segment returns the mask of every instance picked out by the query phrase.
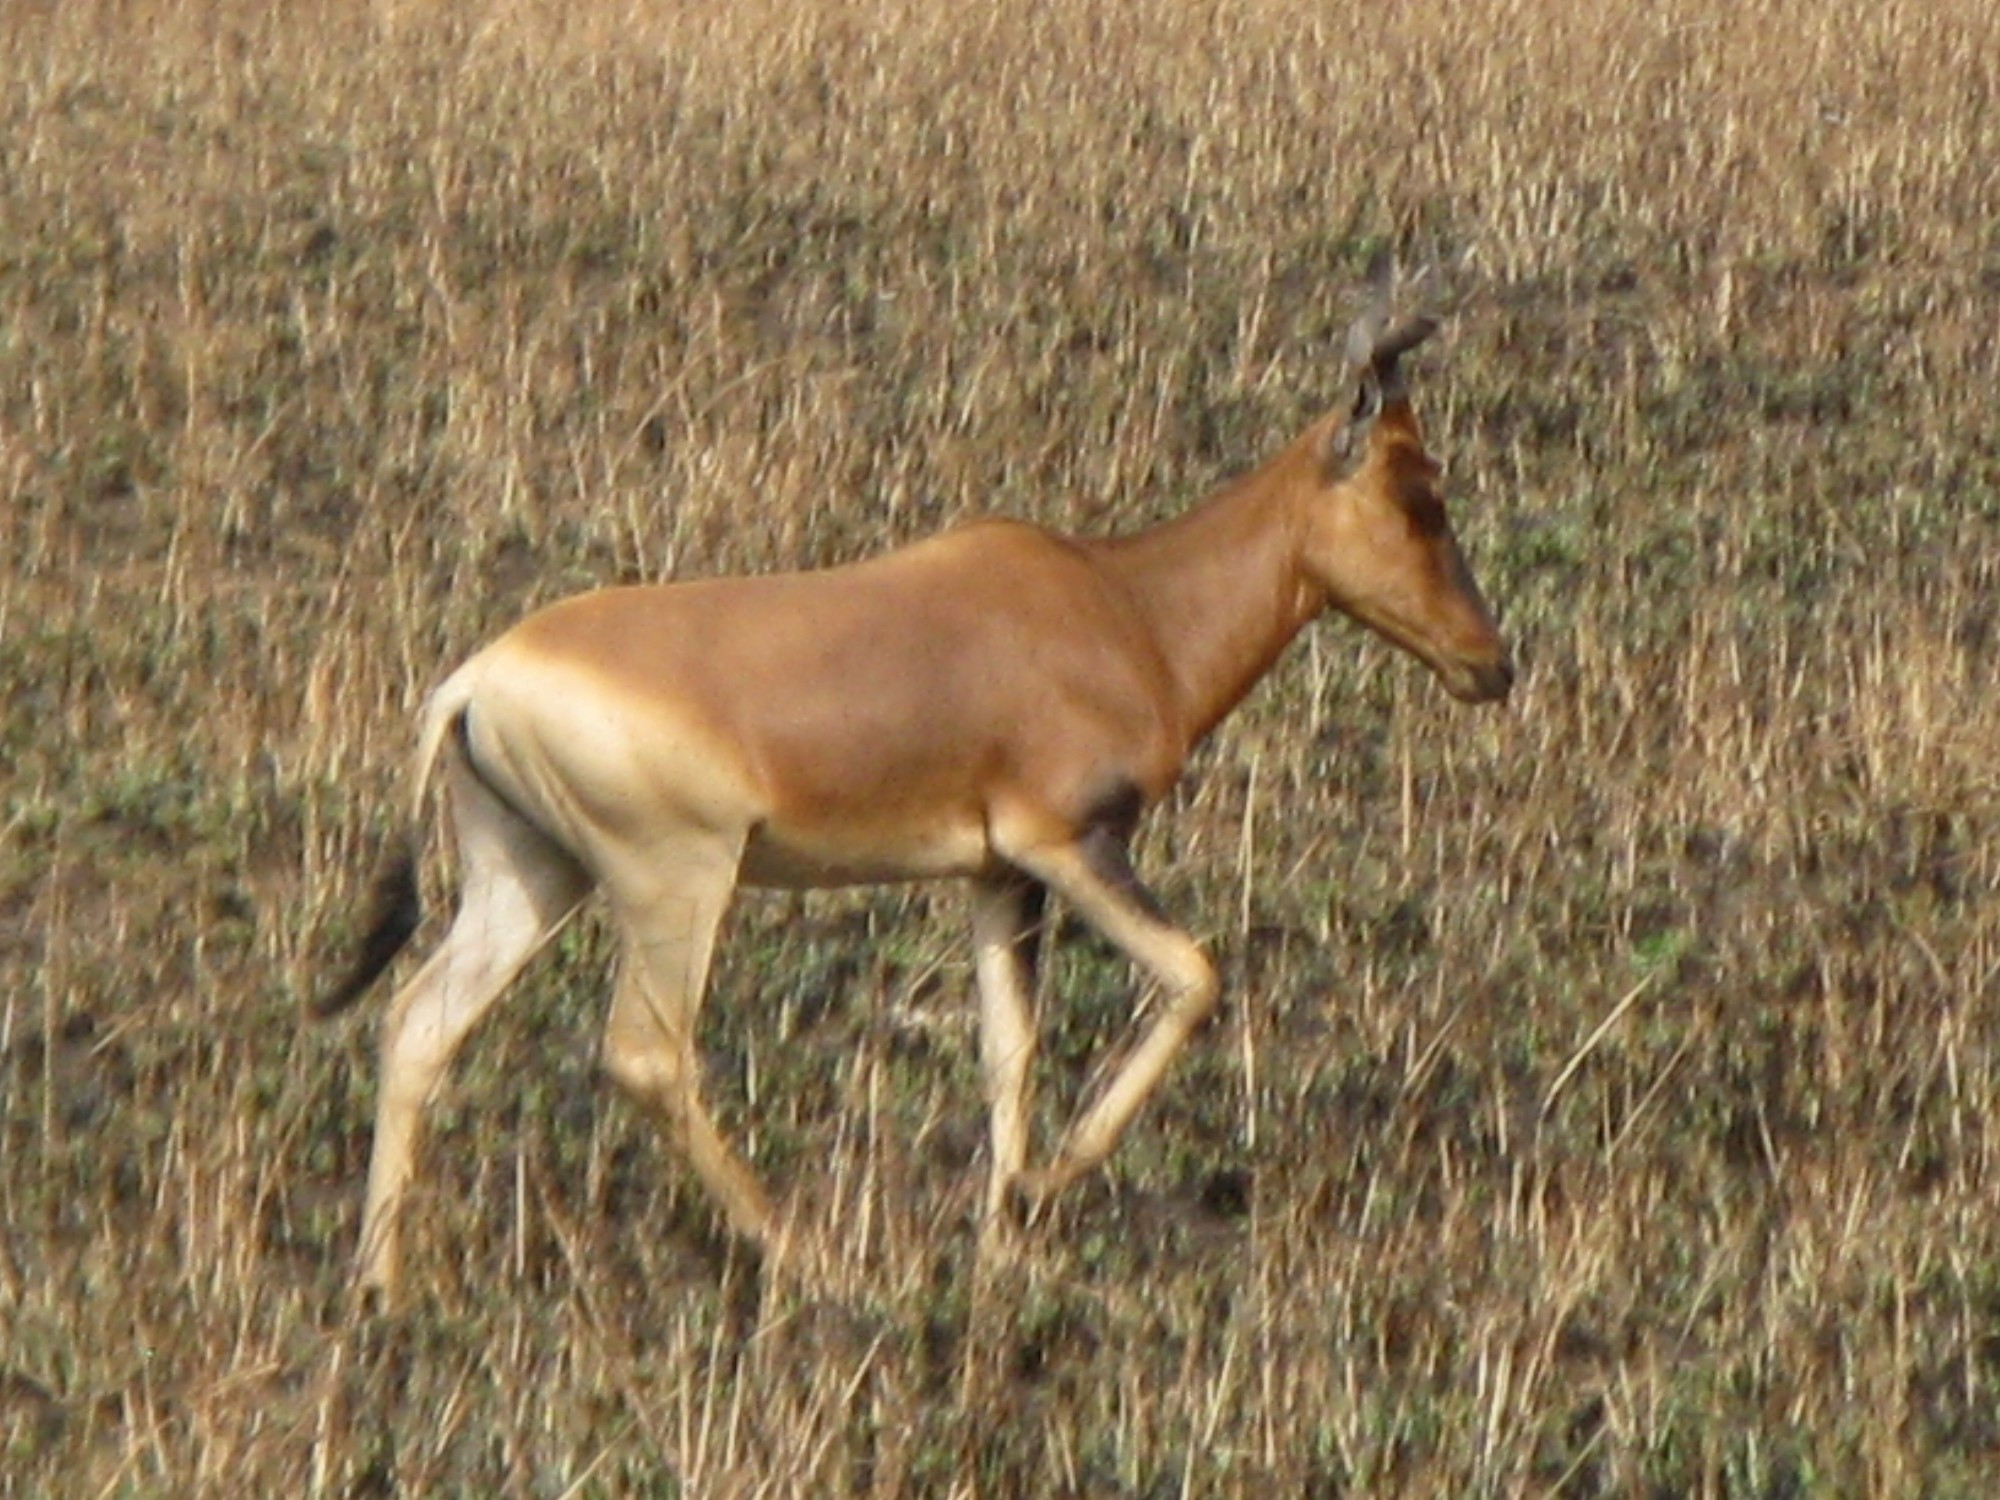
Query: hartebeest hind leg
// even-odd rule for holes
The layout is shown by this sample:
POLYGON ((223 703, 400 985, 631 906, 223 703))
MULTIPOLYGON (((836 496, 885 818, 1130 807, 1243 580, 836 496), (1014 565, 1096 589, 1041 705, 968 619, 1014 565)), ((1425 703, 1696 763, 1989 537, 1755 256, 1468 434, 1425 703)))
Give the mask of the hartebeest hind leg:
POLYGON ((1020 874, 979 878, 974 887, 973 929, 977 986, 980 1000, 980 1060, 989 1120, 992 1159, 986 1220, 989 1230, 1000 1226, 1006 1191, 1025 1168, 1029 1133, 1029 1072, 1036 1045, 1033 1010, 1036 965, 1045 903, 1045 888, 1020 874))
POLYGON ((718 930, 736 880, 743 839, 692 832, 672 847, 646 850, 646 874, 637 881, 612 881, 614 918, 624 937, 616 993, 603 1040, 603 1062, 611 1077, 644 1108, 720 1204, 732 1228, 755 1244, 769 1245, 774 1221, 769 1199, 749 1168, 723 1139, 701 1096, 696 1026, 718 930))
POLYGON ((399 1210, 413 1169, 425 1108, 458 1047, 523 966, 575 909, 589 888, 588 876, 569 855, 506 806, 455 755, 449 764, 452 805, 463 866, 463 889, 459 908, 445 942, 391 1001, 381 1034, 381 1079, 360 1250, 358 1284, 389 1298, 394 1294, 399 1262, 399 1210))
POLYGON ((1157 1017, 1093 1103, 1075 1120, 1048 1166, 1016 1177, 1017 1188, 1031 1208, 1039 1205, 1106 1157, 1194 1029, 1214 1010, 1220 987, 1213 966, 1194 939, 1172 923, 1133 870, 1121 835, 1108 828, 1095 828, 1073 843, 1035 848, 1016 856, 1014 861, 1067 899, 1084 919, 1160 983, 1164 992, 1157 1017))

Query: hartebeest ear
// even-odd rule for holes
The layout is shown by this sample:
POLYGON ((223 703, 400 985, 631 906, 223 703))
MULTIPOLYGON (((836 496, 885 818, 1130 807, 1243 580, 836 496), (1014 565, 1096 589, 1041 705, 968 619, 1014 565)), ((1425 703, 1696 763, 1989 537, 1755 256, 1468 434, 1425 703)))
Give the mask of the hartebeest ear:
POLYGON ((1331 427, 1319 457, 1324 476, 1329 482, 1338 479, 1354 462, 1365 448, 1369 433, 1382 406, 1382 387, 1371 366, 1363 362, 1357 373, 1357 387, 1353 402, 1344 419, 1331 427))

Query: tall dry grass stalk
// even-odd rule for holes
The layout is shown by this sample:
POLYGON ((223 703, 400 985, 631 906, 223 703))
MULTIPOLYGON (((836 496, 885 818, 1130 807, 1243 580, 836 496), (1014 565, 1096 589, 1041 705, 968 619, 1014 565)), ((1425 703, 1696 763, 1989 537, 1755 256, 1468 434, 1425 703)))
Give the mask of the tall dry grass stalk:
MULTIPOLYGON (((1973 0, 1706 0, 1589 15, 1548 0, 1405 6, 1246 4, 286 4, 109 0, 7 9, 0 37, 0 1494, 1987 1495, 2000 1443, 1994 709, 2000 21, 1973 0), (1115 1167, 993 1284, 972 1277, 978 1130, 959 901, 948 891, 749 901, 738 910, 710 1010, 711 1066, 732 1127, 793 1198, 812 1289, 755 1286, 642 1124, 598 1088, 590 1054, 606 955, 581 929, 474 1044, 424 1163, 407 1320, 357 1327, 341 1315, 373 1077, 366 1030, 299 1023, 389 818, 415 698, 455 656, 538 601, 614 579, 809 565, 859 555, 988 510, 1096 531, 1168 514, 1339 398, 1336 337, 1371 249, 1440 265, 1455 316, 1416 384, 1478 571, 1521 645, 1527 677, 1504 718, 1468 717, 1378 645, 1326 626, 1225 729, 1143 851, 1172 905, 1204 925, 1236 994, 1115 1167)), ((1062 1110, 1129 1014, 1130 978, 1095 947, 1063 941, 1045 1004, 1047 1109, 1062 1110)))

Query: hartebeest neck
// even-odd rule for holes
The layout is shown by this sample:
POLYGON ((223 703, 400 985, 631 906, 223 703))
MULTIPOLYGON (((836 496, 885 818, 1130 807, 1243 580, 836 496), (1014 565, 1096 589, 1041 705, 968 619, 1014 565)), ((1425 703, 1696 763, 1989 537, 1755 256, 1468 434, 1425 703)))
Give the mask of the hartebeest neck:
POLYGON ((1105 546, 1106 565, 1125 582, 1146 620, 1174 682, 1181 722, 1191 745, 1200 739, 1245 696, 1307 622, 1320 612, 1325 599, 1304 572, 1302 497, 1318 487, 1320 429, 1316 427, 1284 451, 1178 517, 1105 546))

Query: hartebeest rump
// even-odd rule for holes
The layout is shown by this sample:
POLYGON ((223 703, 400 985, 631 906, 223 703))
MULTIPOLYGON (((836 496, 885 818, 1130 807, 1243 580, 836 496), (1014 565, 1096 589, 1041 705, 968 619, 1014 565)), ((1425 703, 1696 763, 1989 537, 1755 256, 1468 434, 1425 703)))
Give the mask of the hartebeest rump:
MULTIPOLYGON (((517 973, 596 886, 604 890, 622 951, 602 1052, 604 1067, 683 1151, 735 1230, 761 1244, 774 1233, 771 1201, 704 1108, 697 1075, 696 1020, 719 924, 735 886, 805 888, 952 876, 971 881, 981 1064, 990 1117, 989 1216, 1014 1196, 1031 1209, 1105 1157, 1219 992, 1210 960, 1148 893, 1127 856, 1136 819, 1174 785, 1192 749, 1264 674, 1301 627, 1331 605, 1422 659, 1460 700, 1502 700, 1514 677, 1507 650, 1459 552, 1398 364, 1436 325, 1422 316, 1389 325, 1380 301, 1349 335, 1353 395, 1267 462, 1177 518, 1127 537, 1077 539, 1013 520, 984 520, 863 563, 811 572, 604 589, 535 612, 446 678, 422 712, 415 797, 442 760, 462 858, 461 906, 441 947, 392 1000, 383 1029, 381 1086, 360 1247, 359 1283, 390 1296, 398 1278, 398 1207, 412 1172, 421 1114, 457 1046, 517 973), (1033 977, 1044 895, 1050 888, 1159 983, 1164 999, 1138 1043, 1039 1170, 1027 1168, 1033 977)), ((379 976, 416 926, 415 835, 383 875, 374 922, 355 972, 321 1009, 340 1009, 379 976)))

